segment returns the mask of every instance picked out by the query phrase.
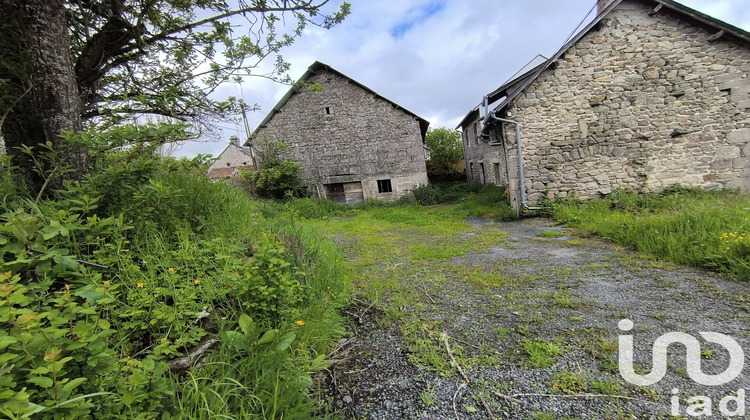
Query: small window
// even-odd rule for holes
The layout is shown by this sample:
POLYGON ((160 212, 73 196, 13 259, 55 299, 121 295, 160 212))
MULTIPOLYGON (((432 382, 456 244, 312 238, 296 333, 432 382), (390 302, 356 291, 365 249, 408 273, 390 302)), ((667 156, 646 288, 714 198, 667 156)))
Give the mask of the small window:
POLYGON ((329 107, 325 107, 325 111, 326 115, 330 115, 331 113, 331 108, 329 107))
POLYGON ((392 192, 392 186, 391 181, 390 179, 386 179, 384 180, 378 180, 377 182, 378 188, 378 192, 381 193, 388 193, 392 192))

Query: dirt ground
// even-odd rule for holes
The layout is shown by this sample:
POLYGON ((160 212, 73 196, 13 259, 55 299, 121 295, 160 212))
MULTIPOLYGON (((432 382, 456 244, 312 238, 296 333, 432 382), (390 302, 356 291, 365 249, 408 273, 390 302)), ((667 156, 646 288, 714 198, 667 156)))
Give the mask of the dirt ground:
MULTIPOLYGON (((352 335, 342 340, 331 358, 339 360, 328 373, 327 401, 339 417, 361 419, 625 419, 669 418, 675 408, 682 418, 692 418, 694 414, 712 414, 701 418, 719 418, 720 401, 750 387, 750 365, 734 380, 722 386, 703 386, 691 381, 686 372, 685 347, 670 345, 667 375, 654 385, 642 387, 626 383, 618 372, 618 334, 634 335, 636 373, 651 372, 652 343, 662 334, 676 330, 698 337, 703 330, 731 335, 750 357, 750 286, 715 274, 648 259, 608 243, 580 237, 546 219, 528 219, 501 224, 479 219, 469 221, 474 231, 465 233, 467 239, 488 228, 508 233, 504 241, 433 265, 436 272, 408 270, 415 262, 407 256, 383 264, 393 283, 376 301, 364 299, 350 310, 352 335), (618 330, 619 320, 632 319, 635 328, 627 333, 618 330)), ((729 362, 729 353, 720 346, 701 340, 702 370, 707 373, 723 372, 729 362)), ((348 258, 356 258, 355 247, 347 246, 348 258)), ((729 402, 727 409, 734 413, 737 404, 729 402)))

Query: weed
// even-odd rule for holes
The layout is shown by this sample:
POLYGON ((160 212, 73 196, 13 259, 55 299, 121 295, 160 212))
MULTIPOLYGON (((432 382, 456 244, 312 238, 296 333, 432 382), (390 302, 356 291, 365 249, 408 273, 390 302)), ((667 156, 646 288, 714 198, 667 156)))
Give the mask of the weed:
POLYGON ((436 401, 436 396, 434 392, 431 387, 430 383, 428 382, 424 391, 420 392, 420 397, 425 407, 431 407, 436 401))
POLYGON ((536 235, 542 238, 556 238, 563 237, 567 235, 565 232, 555 231, 541 231, 536 235))
POLYGON ((591 381, 591 390, 595 393, 606 395, 620 395, 622 391, 622 387, 619 383, 611 381, 591 381))
POLYGON ((537 368, 546 368, 555 364, 564 351, 561 342, 551 342, 541 339, 527 340, 529 339, 523 341, 523 349, 528 357, 527 363, 531 366, 537 368))
POLYGON ((553 391, 568 394, 577 394, 585 392, 588 388, 586 379, 582 372, 575 372, 564 370, 555 373, 552 377, 550 384, 553 391))
POLYGON ((616 191, 604 199, 584 202, 576 201, 561 201, 551 205, 551 212, 556 219, 578 229, 584 234, 591 233, 611 240, 622 246, 635 249, 648 256, 648 265, 658 268, 670 269, 674 266, 665 262, 690 265, 722 272, 744 280, 750 279, 750 238, 747 234, 747 209, 750 205, 750 197, 731 191, 707 191, 685 188, 668 190, 660 194, 643 195, 624 191, 616 191))

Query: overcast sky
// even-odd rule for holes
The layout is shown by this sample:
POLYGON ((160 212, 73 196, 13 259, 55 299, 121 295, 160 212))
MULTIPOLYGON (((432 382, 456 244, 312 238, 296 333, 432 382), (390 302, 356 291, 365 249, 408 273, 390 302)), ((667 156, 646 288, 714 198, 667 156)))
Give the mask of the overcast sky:
MULTIPOLYGON (((310 27, 296 43, 282 52, 284 59, 292 64, 290 75, 296 81, 314 61, 321 61, 431 122, 431 127, 455 127, 465 114, 479 103, 483 95, 495 89, 539 53, 549 56, 555 53, 574 29, 585 19, 591 19, 595 0, 350 0, 352 12, 343 23, 328 31, 310 27)), ((248 78, 239 86, 230 85, 218 90, 219 95, 244 97, 247 103, 259 105, 262 110, 248 114, 251 132, 290 87, 262 79, 248 78)), ((750 0, 680 0, 684 4, 750 32, 750 0)), ((174 155, 193 156, 198 153, 219 154, 227 144, 229 135, 235 134, 244 139, 244 131, 240 125, 223 122, 222 138, 184 145, 174 155)), ((330 0, 338 6, 340 1, 330 0)))

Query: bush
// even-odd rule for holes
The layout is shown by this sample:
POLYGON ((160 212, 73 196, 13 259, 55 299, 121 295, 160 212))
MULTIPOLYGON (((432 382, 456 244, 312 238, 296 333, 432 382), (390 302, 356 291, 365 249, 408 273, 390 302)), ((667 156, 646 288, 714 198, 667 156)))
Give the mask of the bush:
POLYGON ((423 206, 436 204, 440 202, 440 188, 432 184, 428 184, 426 185, 421 185, 413 190, 413 194, 416 200, 416 202, 423 206))
POLYGON ((260 197, 267 198, 278 199, 298 197, 302 197, 303 189, 301 176, 302 170, 299 164, 290 160, 281 159, 281 154, 286 150, 287 146, 283 143, 272 143, 269 144, 268 149, 259 155, 260 166, 257 170, 245 172, 242 175, 249 181, 249 185, 252 193, 260 197))
MULTIPOLYGON (((232 415, 243 418, 304 417, 314 408, 308 397, 310 373, 327 367, 321 357, 341 333, 341 320, 336 311, 344 299, 339 252, 319 232, 301 224, 291 225, 282 205, 250 200, 244 192, 209 180, 197 173, 201 164, 163 159, 141 151, 129 150, 98 155, 90 178, 53 191, 46 200, 26 195, 1 203, 0 250, 2 261, 0 280, 0 368, 0 411, 9 416, 41 418, 201 418, 232 415), (171 374, 170 363, 217 339, 217 350, 204 353, 205 366, 192 366, 182 375, 171 374)), ((11 185, 3 189, 19 191, 11 185)))

